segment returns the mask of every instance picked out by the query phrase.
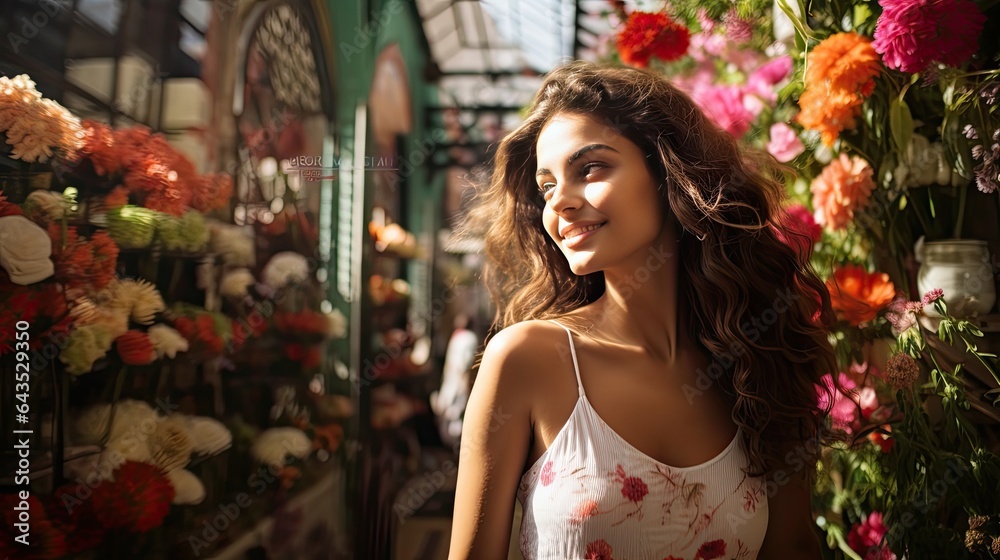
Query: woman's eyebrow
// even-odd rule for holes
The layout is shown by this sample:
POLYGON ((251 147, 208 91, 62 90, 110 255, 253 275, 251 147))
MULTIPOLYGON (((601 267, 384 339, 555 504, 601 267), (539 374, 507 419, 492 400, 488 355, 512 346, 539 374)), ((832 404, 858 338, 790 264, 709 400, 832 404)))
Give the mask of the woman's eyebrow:
MULTIPOLYGON (((595 143, 583 147, 576 151, 567 158, 567 164, 571 164, 585 153, 596 150, 608 150, 619 153, 617 150, 610 146, 605 144, 595 143)), ((546 168, 539 168, 536 174, 536 178, 542 175, 551 175, 551 171, 546 168)))

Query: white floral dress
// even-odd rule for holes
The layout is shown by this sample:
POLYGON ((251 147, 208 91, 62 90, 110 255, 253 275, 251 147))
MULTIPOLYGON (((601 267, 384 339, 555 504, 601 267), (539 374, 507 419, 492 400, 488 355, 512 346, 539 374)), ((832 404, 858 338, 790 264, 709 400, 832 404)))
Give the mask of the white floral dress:
POLYGON ((748 464, 740 429, 727 448, 714 458, 697 466, 681 468, 663 464, 640 452, 610 428, 593 409, 584 392, 571 331, 567 330, 580 395, 572 414, 550 446, 522 478, 517 492, 524 511, 521 527, 520 548, 525 560, 585 559, 590 560, 702 560, 727 559, 750 560, 757 558, 768 524, 768 504, 763 479, 747 476, 743 470, 748 464))

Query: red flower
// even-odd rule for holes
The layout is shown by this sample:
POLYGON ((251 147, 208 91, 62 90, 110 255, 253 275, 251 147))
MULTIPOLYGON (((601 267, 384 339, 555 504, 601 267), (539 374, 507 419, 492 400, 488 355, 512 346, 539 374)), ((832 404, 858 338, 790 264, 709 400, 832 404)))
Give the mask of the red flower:
POLYGON ((693 560, 711 560, 722 557, 725 553, 726 549, 726 543, 721 539, 717 539, 717 540, 705 542, 699 548, 693 560))
POLYGON ((543 486, 547 486, 553 482, 555 475, 554 470, 554 466, 552 461, 547 461, 544 465, 541 471, 540 476, 540 480, 543 486))
POLYGON ((598 540, 588 544, 586 548, 585 555, 585 560, 613 560, 613 551, 610 545, 605 540, 598 540))
POLYGON ((636 11, 630 14, 617 38, 617 47, 622 61, 629 65, 644 68, 648 66, 650 58, 654 56, 664 61, 676 60, 686 53, 690 40, 690 31, 683 25, 674 21, 665 13, 652 13, 636 11))
POLYGON ((225 207, 232 196, 233 190, 232 176, 222 173, 216 173, 200 177, 194 182, 191 206, 202 213, 225 207))
POLYGON ((96 121, 84 120, 82 124, 85 136, 84 145, 80 151, 83 154, 89 156, 92 165, 96 174, 100 176, 107 176, 117 173, 121 167, 121 161, 115 143, 114 131, 107 125, 96 121))
POLYGON ((30 560, 37 560, 61 558, 65 557, 68 551, 64 532, 50 520, 41 501, 32 494, 25 502, 30 519, 30 532, 28 538, 29 546, 26 547, 13 540, 22 533, 15 529, 14 524, 22 522, 18 519, 21 512, 14 507, 22 508, 22 500, 15 494, 0 495, 0 507, 4 508, 0 514, 0 518, 3 522, 0 526, 0 557, 30 560))
POLYGON ((7 202, 6 197, 0 189, 0 217, 4 217, 13 215, 18 216, 24 215, 19 205, 13 203, 7 202))
POLYGON ((124 185, 119 185, 104 197, 103 204, 105 208, 116 208, 129 204, 129 190, 124 185))
POLYGON ((648 488, 645 482, 639 477, 630 476, 624 479, 622 489, 621 491, 623 496, 634 502, 638 502, 642 500, 644 496, 648 494, 648 488))
POLYGON ((118 337, 115 341, 116 348, 123 362, 128 365, 135 365, 137 366, 146 365, 154 361, 156 357, 154 345, 146 333, 133 329, 118 337))
POLYGON ((92 497, 95 516, 104 527, 110 529, 122 528, 134 532, 146 532, 161 525, 169 512, 175 493, 174 488, 158 467, 134 461, 126 461, 114 474, 114 480, 105 482, 94 488, 92 497))
POLYGON ((893 447, 894 443, 894 439, 890 436, 881 433, 876 431, 869 433, 868 438, 871 442, 879 447, 883 453, 889 453, 893 447))
POLYGON ((274 324, 278 331, 289 334, 325 335, 328 328, 328 322, 325 316, 321 313, 313 310, 306 309, 299 312, 275 312, 273 318, 274 324))
POLYGON ((93 502, 90 498, 90 488, 79 484, 69 484, 58 488, 48 502, 47 509, 55 522, 66 533, 68 549, 71 553, 76 554, 96 547, 103 541, 107 531, 96 519, 93 508, 93 502))
POLYGON ((321 361, 321 354, 320 347, 315 345, 311 346, 307 346, 298 344, 287 344, 285 347, 285 356, 294 361, 300 362, 303 368, 313 368, 318 366, 321 361))
POLYGON ((49 226, 49 234, 52 241, 52 258, 55 270, 55 279, 70 289, 83 289, 87 291, 96 291, 105 287, 115 277, 119 248, 105 231, 98 231, 89 239, 78 234, 76 227, 67 227, 64 235, 61 224, 55 223, 49 226))

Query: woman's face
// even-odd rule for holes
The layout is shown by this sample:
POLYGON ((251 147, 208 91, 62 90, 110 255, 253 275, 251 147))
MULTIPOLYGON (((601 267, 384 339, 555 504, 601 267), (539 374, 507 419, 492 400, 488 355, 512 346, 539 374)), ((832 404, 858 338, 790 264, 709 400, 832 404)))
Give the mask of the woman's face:
POLYGON ((638 255, 640 263, 662 232, 663 220, 660 196, 657 192, 657 182, 648 170, 645 153, 635 144, 606 125, 587 115, 560 113, 552 117, 541 129, 536 145, 537 159, 536 182, 545 201, 542 218, 547 233, 560 247, 574 273, 580 276, 617 266, 628 265, 630 258, 638 255))

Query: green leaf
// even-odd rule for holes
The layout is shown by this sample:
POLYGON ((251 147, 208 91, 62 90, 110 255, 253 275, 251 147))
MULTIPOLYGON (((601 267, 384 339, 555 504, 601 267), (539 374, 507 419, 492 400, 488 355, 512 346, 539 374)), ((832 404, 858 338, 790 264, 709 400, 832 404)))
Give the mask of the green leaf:
POLYGON ((909 108, 907 104, 902 98, 902 93, 901 96, 893 100, 890 104, 889 112, 892 137, 898 151, 902 153, 905 153, 912 135, 913 127, 913 119, 909 108))

